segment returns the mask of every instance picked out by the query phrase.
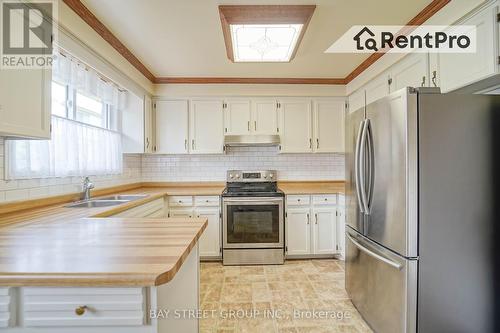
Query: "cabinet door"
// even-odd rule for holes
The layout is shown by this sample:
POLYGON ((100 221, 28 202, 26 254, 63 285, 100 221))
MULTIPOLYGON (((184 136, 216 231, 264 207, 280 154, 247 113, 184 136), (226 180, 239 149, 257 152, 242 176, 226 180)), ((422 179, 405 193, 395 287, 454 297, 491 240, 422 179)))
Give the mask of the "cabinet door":
POLYGON ((190 148, 191 153, 202 154, 216 154, 223 153, 223 138, 224 134, 223 121, 223 115, 222 100, 196 100, 191 102, 190 119, 190 148))
POLYGON ((188 100, 160 100, 155 102, 155 114, 156 124, 155 129, 156 135, 155 152, 165 154, 184 154, 188 153, 188 117, 188 100))
POLYGON ((313 148, 315 152, 327 153, 328 152, 335 152, 340 153, 345 151, 344 144, 344 122, 345 102, 343 98, 337 99, 315 101, 314 106, 314 135, 313 148))
POLYGON ((311 239, 310 228, 311 230, 310 221, 311 219, 309 207, 305 208, 287 208, 286 227, 286 237, 287 255, 306 255, 311 254, 311 239))
POLYGON ((336 207, 330 207, 328 208, 314 208, 313 211, 314 215, 313 236, 313 250, 314 254, 334 254, 337 252, 336 245, 336 207))
POLYGON ((446 53, 439 54, 439 63, 441 91, 446 92, 462 87, 497 73, 497 66, 496 62, 498 53, 496 39, 496 24, 497 4, 489 6, 459 24, 466 25, 475 25, 477 30, 476 39, 477 37, 476 52, 460 54, 446 53))
POLYGON ((127 100, 127 105, 125 109, 121 111, 122 144, 124 153, 144 153, 145 145, 145 118, 144 99, 134 94, 130 93, 129 92, 127 100))
POLYGON ((372 80, 367 84, 365 88, 366 98, 366 104, 370 104, 372 102, 388 95, 390 91, 389 82, 389 75, 386 71, 372 80))
POLYGON ((224 104, 224 110, 225 126, 224 133, 231 135, 241 135, 250 134, 252 129, 251 124, 251 109, 249 100, 227 100, 224 104))
POLYGON ((170 209, 169 212, 168 216, 171 217, 178 217, 191 218, 194 216, 193 209, 191 208, 183 208, 179 209, 170 209))
POLYGON ((345 259, 345 208, 340 206, 337 210, 338 214, 337 219, 337 244, 338 242, 337 252, 340 253, 345 259))
POLYGON ((425 87, 429 86, 429 57, 427 53, 416 53, 408 55, 390 68, 392 81, 390 88, 390 92, 396 91, 405 87, 419 87, 423 86, 425 87))
POLYGON ((365 108, 365 90, 364 88, 360 88, 360 89, 352 93, 348 98, 348 110, 349 112, 353 112, 361 108, 365 108))
POLYGON ((51 135, 50 131, 51 109, 51 74, 50 70, 38 69, 0 70, 0 136, 8 136, 24 138, 50 139, 51 135))
POLYGON ((199 242, 199 250, 200 256, 207 257, 218 257, 220 254, 220 221, 219 208, 207 208, 203 209, 196 209, 196 217, 207 218, 208 222, 207 227, 201 236, 199 242))
POLYGON ((255 134, 266 135, 274 135, 279 133, 278 117, 277 102, 275 99, 256 99, 252 101, 253 109, 252 116, 253 114, 252 127, 255 134))
POLYGON ((144 153, 152 153, 153 151, 154 139, 153 141, 154 135, 154 130, 153 126, 154 126, 153 118, 152 101, 149 96, 145 96, 144 101, 144 133, 145 137, 144 142, 144 153))
POLYGON ((281 151, 285 153, 295 153, 312 152, 312 125, 311 102, 310 100, 291 100, 289 101, 280 101, 280 116, 282 124, 281 144, 282 148, 281 151))

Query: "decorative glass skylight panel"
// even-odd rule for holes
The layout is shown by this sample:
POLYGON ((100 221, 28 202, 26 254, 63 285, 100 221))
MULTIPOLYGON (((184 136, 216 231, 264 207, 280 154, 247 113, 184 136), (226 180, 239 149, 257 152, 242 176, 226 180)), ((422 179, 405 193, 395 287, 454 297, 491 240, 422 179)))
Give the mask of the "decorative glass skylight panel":
POLYGON ((286 62, 290 61, 303 26, 302 24, 261 24, 235 25, 231 24, 230 27, 232 41, 234 61, 237 62, 286 62))

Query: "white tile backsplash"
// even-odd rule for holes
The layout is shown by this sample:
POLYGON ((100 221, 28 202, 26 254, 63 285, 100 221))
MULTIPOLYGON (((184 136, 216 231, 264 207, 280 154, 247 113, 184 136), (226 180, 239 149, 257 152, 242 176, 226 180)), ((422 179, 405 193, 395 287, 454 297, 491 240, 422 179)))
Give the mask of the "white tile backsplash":
MULTIPOLYGON (((144 181, 225 181, 226 171, 230 169, 243 169, 247 170, 270 169, 278 170, 278 179, 283 180, 344 180, 344 154, 280 154, 276 147, 241 147, 239 148, 229 148, 227 154, 221 155, 142 155, 136 154, 124 156, 124 170, 122 175, 98 176, 90 176, 97 188, 113 186, 144 181)), ((53 178, 5 181, 4 176, 4 139, 0 137, 0 202, 33 199, 76 192, 80 191, 82 177, 53 178)))
POLYGON ((225 181, 226 171, 230 169, 258 170, 263 169, 269 169, 278 170, 278 179, 283 180, 344 180, 344 154, 280 154, 277 147, 233 147, 224 155, 143 155, 142 160, 142 177, 144 181, 225 181))

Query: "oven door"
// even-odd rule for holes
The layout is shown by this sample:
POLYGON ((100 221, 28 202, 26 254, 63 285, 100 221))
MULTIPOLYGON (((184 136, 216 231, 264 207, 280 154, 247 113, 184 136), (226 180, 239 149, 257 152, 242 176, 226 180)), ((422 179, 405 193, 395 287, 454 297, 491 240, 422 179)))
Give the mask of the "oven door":
POLYGON ((283 198, 223 198, 223 248, 283 248, 284 241, 283 222, 284 201, 283 198))

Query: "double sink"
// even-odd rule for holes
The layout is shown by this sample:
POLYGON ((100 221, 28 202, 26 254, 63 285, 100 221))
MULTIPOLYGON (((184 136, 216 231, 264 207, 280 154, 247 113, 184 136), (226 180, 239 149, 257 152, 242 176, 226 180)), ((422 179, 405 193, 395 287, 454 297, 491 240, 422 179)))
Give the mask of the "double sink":
POLYGON ((118 205, 135 200, 141 199, 149 196, 145 194, 143 195, 116 195, 80 201, 64 206, 70 208, 85 208, 106 207, 111 206, 118 205))

